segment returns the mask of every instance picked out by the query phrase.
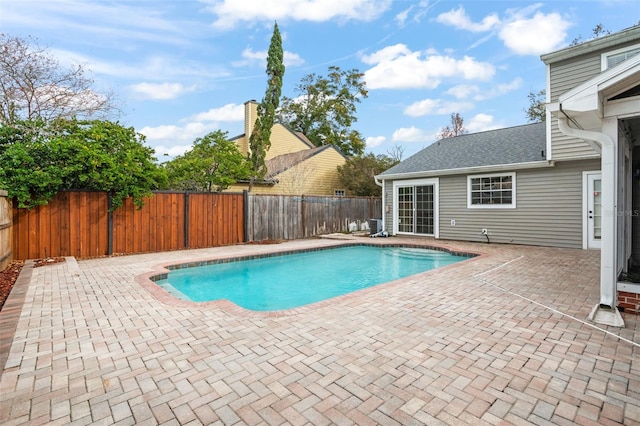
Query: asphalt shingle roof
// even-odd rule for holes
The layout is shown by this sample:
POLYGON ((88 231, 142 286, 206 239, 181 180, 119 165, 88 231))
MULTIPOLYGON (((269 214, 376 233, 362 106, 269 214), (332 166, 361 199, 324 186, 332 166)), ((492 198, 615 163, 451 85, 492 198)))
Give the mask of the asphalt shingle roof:
POLYGON ((266 161, 267 177, 272 178, 285 171, 303 162, 324 150, 333 146, 331 145, 323 145, 325 146, 316 147, 291 153, 283 154, 266 161))
POLYGON ((383 172, 380 176, 408 173, 425 172, 486 166, 515 164, 539 161, 544 161, 546 157, 546 130, 544 122, 482 132, 462 135, 437 141, 393 167, 383 172))

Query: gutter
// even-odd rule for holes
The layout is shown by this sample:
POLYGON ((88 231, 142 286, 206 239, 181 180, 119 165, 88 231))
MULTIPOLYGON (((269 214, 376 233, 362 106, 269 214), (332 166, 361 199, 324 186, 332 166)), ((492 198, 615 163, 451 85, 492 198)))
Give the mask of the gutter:
POLYGON ((382 207, 381 216, 383 227, 383 231, 385 230, 384 227, 385 228, 384 224, 386 223, 386 203, 385 205, 386 200, 383 182, 379 181, 379 176, 374 175, 374 183, 382 188, 381 195, 382 193, 381 200, 381 205, 382 207))
POLYGON ((379 179, 386 180, 408 179, 433 177, 447 175, 482 173, 504 171, 508 171, 537 168, 551 167, 555 167, 555 162, 550 160, 497 165, 480 166, 428 171, 400 173, 374 176, 376 183, 380 186, 379 179))
POLYGON ((570 117, 562 108, 562 103, 558 108, 563 115, 558 117, 558 126, 560 130, 564 134, 596 143, 601 151, 601 178, 602 192, 601 196, 602 214, 601 261, 600 286, 600 302, 591 311, 589 319, 599 323, 620 327, 624 327, 624 322, 616 306, 617 298, 617 277, 615 264, 616 258, 616 221, 617 209, 615 201, 616 188, 615 171, 616 146, 613 140, 607 135, 601 132, 578 129, 570 126, 570 117))

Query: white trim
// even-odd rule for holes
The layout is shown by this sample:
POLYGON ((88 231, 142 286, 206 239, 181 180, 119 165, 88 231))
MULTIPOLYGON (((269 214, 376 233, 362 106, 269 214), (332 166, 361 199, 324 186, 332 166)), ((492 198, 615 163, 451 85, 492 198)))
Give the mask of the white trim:
POLYGON ((551 100, 551 89, 550 64, 546 64, 546 97, 545 101, 547 106, 546 107, 546 117, 545 121, 546 133, 546 160, 548 161, 552 160, 552 131, 551 126, 552 120, 552 116, 550 108, 551 100))
POLYGON ((617 285, 617 290, 619 291, 623 291, 633 293, 640 294, 640 284, 636 283, 626 282, 618 282, 617 285))
MULTIPOLYGON (((386 210, 387 206, 386 201, 386 192, 385 183, 383 180, 380 184, 380 185, 382 189, 382 198, 381 196, 382 210, 381 217, 383 226, 383 230, 386 230, 386 214, 387 216, 386 210)), ((377 180, 376 179, 376 184, 378 184, 377 180)))
POLYGON ((402 234, 403 235, 430 235, 435 238, 439 238, 439 178, 422 179, 417 179, 397 181, 393 181, 393 198, 392 203, 393 207, 392 220, 392 235, 402 234), (426 185, 434 185, 434 234, 421 234, 402 232, 398 232, 398 188, 403 187, 428 186, 426 185))
POLYGON ((604 107, 604 118, 614 117, 621 119, 638 116, 638 106, 640 102, 640 96, 635 96, 627 98, 611 101, 607 101, 604 107))
POLYGON ((510 172, 508 173, 500 173, 476 175, 467 175, 467 209, 516 209, 516 172, 510 172), (511 176, 512 180, 512 186, 511 190, 512 194, 512 200, 511 204, 472 204, 471 189, 471 180, 481 178, 501 177, 504 176, 511 176))
POLYGON ((437 177, 447 175, 451 175, 475 173, 481 173, 500 172, 538 168, 555 167, 555 162, 551 161, 538 161, 534 162, 495 165, 448 169, 428 171, 424 171, 400 173, 385 175, 378 175, 373 178, 380 180, 390 180, 415 179, 437 177))
POLYGON ((606 52, 601 54, 601 71, 605 71, 610 68, 607 67, 609 57, 621 54, 633 50, 640 49, 640 44, 636 44, 621 48, 611 51, 606 52))

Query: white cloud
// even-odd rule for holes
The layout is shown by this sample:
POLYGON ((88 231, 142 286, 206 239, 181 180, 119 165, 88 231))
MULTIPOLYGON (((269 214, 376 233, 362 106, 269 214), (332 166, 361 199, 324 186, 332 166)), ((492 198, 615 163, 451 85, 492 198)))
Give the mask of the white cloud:
MULTIPOLYGON (((481 22, 473 22, 462 6, 441 14, 436 18, 437 22, 460 29, 476 33, 497 33, 499 37, 507 48, 519 55, 538 55, 549 52, 561 47, 567 35, 567 30, 573 24, 558 13, 552 13, 546 14, 539 11, 542 6, 541 2, 521 8, 508 9, 502 19, 494 13, 484 17, 481 22)), ((493 35, 490 34, 472 45, 474 47, 493 35)))
POLYGON ((429 52, 412 52, 403 44, 397 44, 385 48, 370 55, 363 55, 361 59, 366 64, 376 64, 364 73, 364 79, 368 89, 376 89, 389 88, 393 89, 422 88, 432 89, 439 86, 443 78, 462 78, 468 80, 489 80, 495 73, 495 67, 489 63, 477 61, 473 58, 468 56, 458 59, 429 52))
POLYGON ((395 19, 399 26, 404 26, 409 15, 409 14, 414 7, 412 4, 410 7, 397 14, 396 13, 395 19))
MULTIPOLYGON (((256 51, 250 48, 245 48, 241 55, 243 59, 239 61, 235 61, 231 64, 236 67, 245 66, 256 66, 265 67, 268 53, 266 50, 256 51)), ((305 61, 298 54, 286 51, 283 51, 283 62, 285 66, 297 66, 303 64, 305 61)))
POLYGON ((164 155, 165 153, 172 157, 183 154, 191 145, 196 138, 202 137, 211 132, 221 128, 220 122, 235 122, 244 120, 244 105, 231 104, 227 104, 221 107, 202 112, 181 120, 182 125, 174 125, 146 126, 139 130, 140 133, 146 136, 147 141, 156 151, 157 155, 164 155))
POLYGON ((285 66, 297 66, 302 65, 305 61, 304 59, 300 57, 301 56, 297 54, 292 52, 284 51, 283 55, 283 62, 285 66))
POLYGON ((244 105, 231 104, 227 104, 219 108, 213 108, 205 112, 199 113, 190 118, 195 122, 208 121, 213 121, 218 122, 222 121, 227 122, 242 121, 244 118, 244 105))
POLYGON ((560 47, 563 43, 567 35, 567 30, 572 24, 557 13, 546 14, 538 12, 531 18, 518 18, 506 24, 499 32, 499 37, 509 49, 520 55, 539 55, 550 52, 560 47))
POLYGON ((366 147, 369 148, 373 148, 381 145, 386 141, 386 137, 382 136, 376 136, 374 137, 367 137, 365 141, 366 143, 366 147))
POLYGON ((179 145, 170 146, 158 145, 154 147, 156 157, 161 162, 165 159, 161 157, 175 157, 183 154, 187 151, 191 149, 192 145, 193 144, 179 145))
POLYGON ((206 125, 198 122, 188 122, 185 126, 163 125, 155 127, 145 126, 139 132, 145 135, 149 141, 165 140, 169 139, 179 141, 193 141, 195 138, 203 136, 208 132, 218 127, 210 124, 206 125))
POLYGON ((426 132, 413 126, 408 128, 400 128, 394 131, 392 137, 392 141, 397 142, 412 142, 410 143, 433 141, 433 135, 426 132))
POLYGON ((152 79, 158 81, 175 80, 198 77, 209 79, 227 77, 231 74, 221 67, 201 64, 194 61, 178 62, 171 57, 160 55, 154 55, 142 58, 138 58, 134 61, 107 61, 69 51, 51 48, 51 52, 63 65, 82 64, 84 68, 92 73, 105 75, 119 79, 146 80, 152 79))
POLYGON ((160 84, 144 82, 132 85, 130 87, 136 97, 144 99, 162 100, 173 99, 185 93, 192 92, 196 89, 196 85, 186 87, 179 83, 160 83, 160 84))
POLYGON ((443 24, 452 26, 459 29, 467 30, 473 32, 485 32, 490 30, 500 24, 500 18, 495 14, 491 14, 487 16, 479 23, 474 23, 467 14, 463 7, 461 6, 458 8, 441 14, 437 16, 436 21, 443 24))
POLYGON ((118 39, 120 48, 139 42, 160 42, 164 44, 185 45, 189 42, 187 33, 199 24, 195 21, 188 21, 177 19, 172 5, 162 4, 167 2, 158 2, 150 14, 146 2, 118 1, 105 2, 101 1, 88 2, 84 0, 50 0, 39 2, 34 8, 34 2, 21 0, 13 1, 3 0, 2 25, 13 25, 24 28, 35 27, 57 31, 64 27, 65 33, 79 31, 89 34, 87 38, 99 45, 107 45, 118 39))
POLYGON ((479 86, 462 84, 463 85, 457 85, 452 87, 445 92, 445 93, 453 96, 458 99, 465 99, 469 98, 474 94, 478 93, 480 91, 479 86))
POLYGON ((478 101, 483 100, 494 98, 508 93, 521 87, 522 85, 522 79, 518 77, 512 81, 504 84, 499 84, 493 88, 488 90, 483 91, 479 94, 473 98, 478 101))
POLYGON ((498 123, 494 123, 494 117, 487 114, 481 113, 474 116, 467 122, 465 122, 465 128, 471 133, 496 129, 504 127, 504 125, 498 123))
POLYGON ((461 112, 469 110, 473 108, 473 103, 467 102, 449 102, 438 99, 426 99, 421 101, 415 102, 404 109, 404 114, 409 116, 416 117, 427 115, 429 114, 444 115, 450 114, 456 112, 461 112))
POLYGON ((216 123, 208 123, 190 122, 183 126, 167 125, 163 125, 155 127, 146 126, 139 130, 140 133, 146 136, 147 141, 155 150, 157 155, 163 155, 166 153, 172 156, 179 155, 185 152, 191 145, 196 138, 205 136, 206 134, 219 128, 216 123))
POLYGON ((445 93, 459 99, 472 99, 475 101, 480 101, 490 99, 507 94, 508 93, 521 87, 523 82, 521 78, 517 77, 511 82, 500 84, 488 89, 481 89, 475 85, 469 85, 463 84, 454 86, 448 89, 445 93))
POLYGON ((206 9, 216 15, 216 19, 213 23, 214 27, 224 30, 233 28, 243 21, 251 24, 262 21, 270 22, 288 20, 318 22, 333 20, 349 21, 347 20, 368 21, 376 19, 389 9, 392 4, 392 0, 332 0, 328 1, 306 0, 199 0, 208 5, 206 9))
POLYGON ((407 46, 403 44, 399 43, 399 44, 388 46, 370 55, 362 55, 361 59, 364 63, 372 65, 382 62, 392 61, 399 58, 413 54, 407 46))

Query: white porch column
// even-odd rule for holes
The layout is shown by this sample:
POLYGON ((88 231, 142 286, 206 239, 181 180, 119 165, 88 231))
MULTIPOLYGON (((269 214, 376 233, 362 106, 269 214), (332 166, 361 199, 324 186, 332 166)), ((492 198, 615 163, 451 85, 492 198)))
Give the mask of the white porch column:
POLYGON ((617 189, 618 185, 617 176, 618 132, 618 121, 616 117, 604 119, 602 123, 602 133, 613 142, 612 147, 602 148, 601 163, 602 185, 602 225, 601 258, 600 304, 616 310, 617 300, 617 264, 616 260, 617 252, 617 189))

